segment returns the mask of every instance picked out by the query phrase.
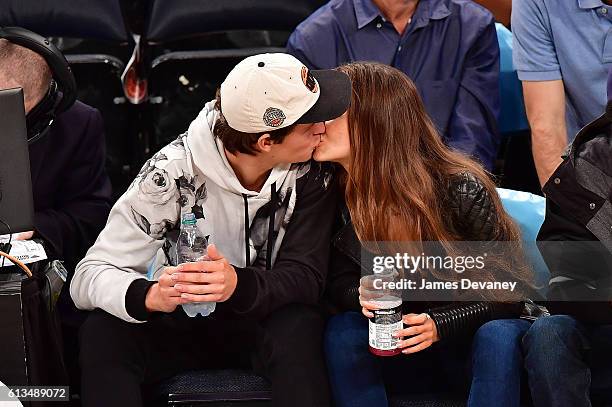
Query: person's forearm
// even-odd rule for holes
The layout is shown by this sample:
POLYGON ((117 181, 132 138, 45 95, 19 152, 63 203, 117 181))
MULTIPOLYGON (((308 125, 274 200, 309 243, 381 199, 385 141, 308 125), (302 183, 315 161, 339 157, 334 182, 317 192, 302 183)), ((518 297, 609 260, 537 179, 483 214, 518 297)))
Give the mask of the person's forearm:
POLYGON ((551 81, 523 81, 523 89, 526 111, 532 134, 532 149, 534 161, 541 186, 546 183, 554 171, 562 161, 561 156, 567 144, 567 132, 565 112, 565 93, 563 80, 553 80, 551 81))
POLYGON ((562 161, 562 154, 567 145, 567 133, 564 123, 554 128, 536 128, 532 129, 532 151, 535 165, 541 187, 545 184, 558 166, 562 161))

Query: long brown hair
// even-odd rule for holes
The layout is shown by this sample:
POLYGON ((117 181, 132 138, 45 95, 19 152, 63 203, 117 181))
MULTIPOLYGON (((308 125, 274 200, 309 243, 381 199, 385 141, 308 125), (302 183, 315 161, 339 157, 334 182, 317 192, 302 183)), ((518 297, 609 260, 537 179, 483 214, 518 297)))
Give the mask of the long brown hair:
POLYGON ((490 196, 496 217, 494 221, 493 240, 520 242, 520 231, 504 210, 491 177, 476 161, 446 146, 426 111, 414 83, 402 72, 392 67, 377 63, 352 63, 337 68, 350 76, 352 83, 352 101, 348 111, 349 132, 351 151, 345 189, 345 197, 356 233, 361 242, 389 242, 393 241, 420 242, 430 241, 447 242, 467 240, 453 228, 447 203, 451 178, 464 173, 470 173, 481 182, 490 196))

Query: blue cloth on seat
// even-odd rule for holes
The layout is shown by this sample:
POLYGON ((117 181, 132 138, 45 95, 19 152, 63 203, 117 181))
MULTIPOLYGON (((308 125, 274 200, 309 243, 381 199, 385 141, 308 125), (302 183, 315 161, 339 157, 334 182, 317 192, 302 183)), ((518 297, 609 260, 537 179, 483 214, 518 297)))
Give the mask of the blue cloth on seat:
POLYGON ((531 264, 535 273, 535 281, 540 294, 545 295, 548 287, 549 275, 549 271, 536 245, 536 238, 540 228, 544 221, 546 209, 546 201, 544 197, 521 191, 512 190, 501 188, 497 188, 498 193, 502 201, 504 208, 520 228, 525 252, 527 257, 531 264))
POLYGON ((544 221, 546 208, 546 199, 543 197, 526 192, 500 188, 496 188, 501 199, 505 210, 517 223, 521 227, 521 232, 525 241, 535 241, 540 228, 544 221))
POLYGON ((499 119, 499 129, 502 135, 509 133, 521 131, 528 129, 529 125, 526 116, 522 91, 522 87, 512 60, 513 38, 513 33, 500 23, 496 23, 496 28, 500 53, 500 83, 501 109, 499 119))

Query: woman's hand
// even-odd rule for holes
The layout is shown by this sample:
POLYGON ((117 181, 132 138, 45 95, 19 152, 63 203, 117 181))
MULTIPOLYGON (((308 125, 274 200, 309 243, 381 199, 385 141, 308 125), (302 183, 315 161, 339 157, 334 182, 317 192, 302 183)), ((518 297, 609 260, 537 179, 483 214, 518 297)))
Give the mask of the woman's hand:
POLYGON ((403 349, 401 353, 408 354, 415 353, 424 350, 439 340, 436 324, 427 313, 420 314, 408 314, 403 316, 403 323, 410 326, 398 331, 393 336, 399 338, 405 338, 397 342, 397 347, 403 349))
POLYGON ((373 318, 374 314, 371 311, 379 309, 371 300, 375 298, 370 295, 372 291, 364 290, 363 285, 359 287, 359 301, 362 308, 362 314, 367 318, 373 318))

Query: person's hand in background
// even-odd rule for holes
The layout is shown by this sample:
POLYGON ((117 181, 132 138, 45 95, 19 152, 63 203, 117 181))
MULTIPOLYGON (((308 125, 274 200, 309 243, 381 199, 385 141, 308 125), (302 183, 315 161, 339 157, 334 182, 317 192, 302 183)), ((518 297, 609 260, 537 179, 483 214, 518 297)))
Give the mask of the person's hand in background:
POLYGON ((29 240, 33 238, 34 234, 34 232, 32 231, 26 231, 28 232, 24 232, 16 234, 16 236, 14 236, 14 240, 20 241, 25 240, 29 240))

